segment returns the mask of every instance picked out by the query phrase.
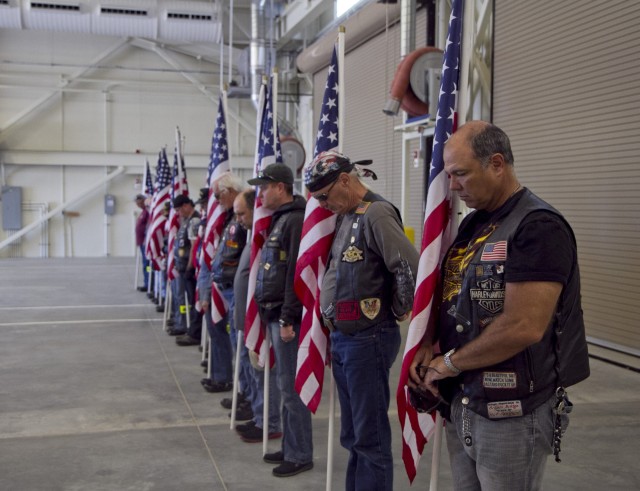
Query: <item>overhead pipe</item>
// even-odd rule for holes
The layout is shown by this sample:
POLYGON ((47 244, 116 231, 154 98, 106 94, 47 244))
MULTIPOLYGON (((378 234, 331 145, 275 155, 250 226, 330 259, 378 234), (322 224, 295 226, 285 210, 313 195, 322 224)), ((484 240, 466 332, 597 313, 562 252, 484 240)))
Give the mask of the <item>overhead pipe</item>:
POLYGON ((251 4, 251 29, 250 54, 251 98, 255 106, 258 107, 259 94, 263 75, 266 71, 266 50, 265 45, 264 10, 260 4, 260 0, 253 0, 251 4))

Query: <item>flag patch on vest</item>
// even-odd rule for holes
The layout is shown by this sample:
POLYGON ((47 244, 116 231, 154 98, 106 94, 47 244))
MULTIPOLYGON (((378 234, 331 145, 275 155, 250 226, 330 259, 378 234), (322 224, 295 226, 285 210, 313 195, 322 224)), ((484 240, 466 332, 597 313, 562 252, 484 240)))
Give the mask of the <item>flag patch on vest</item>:
POLYGON ((515 389, 517 385, 517 376, 515 372, 495 372, 485 371, 483 374, 482 383, 484 388, 493 389, 515 389))
POLYGON ((485 244, 480 258, 481 261, 505 261, 507 257, 507 241, 500 241, 498 242, 485 244))
POLYGON ((520 400, 508 401, 492 402, 487 404, 487 410, 489 418, 496 419, 502 418, 517 417, 523 416, 522 405, 520 400))
POLYGON ((371 320, 375 319, 379 313, 381 308, 381 302, 379 298, 368 298, 360 301, 360 307, 364 315, 371 320))

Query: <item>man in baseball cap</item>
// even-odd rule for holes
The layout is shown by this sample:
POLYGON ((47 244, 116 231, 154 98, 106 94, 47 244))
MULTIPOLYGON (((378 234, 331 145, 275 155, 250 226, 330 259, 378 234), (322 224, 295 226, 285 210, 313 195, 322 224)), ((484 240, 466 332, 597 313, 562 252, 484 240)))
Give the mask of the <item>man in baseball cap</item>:
POLYGON ((247 181, 251 185, 257 185, 282 182, 283 183, 293 185, 294 181, 293 171, 286 165, 279 163, 275 163, 267 166, 261 171, 258 174, 258 176, 247 181))

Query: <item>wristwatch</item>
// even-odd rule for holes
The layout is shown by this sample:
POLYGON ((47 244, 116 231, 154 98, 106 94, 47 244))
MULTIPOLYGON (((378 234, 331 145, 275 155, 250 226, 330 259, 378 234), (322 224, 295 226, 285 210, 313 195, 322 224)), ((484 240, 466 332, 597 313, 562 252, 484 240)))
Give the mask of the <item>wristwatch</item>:
POLYGON ((443 360, 445 365, 448 369, 456 374, 456 375, 461 373, 462 371, 453 364, 450 358, 456 351, 455 348, 444 354, 443 360))

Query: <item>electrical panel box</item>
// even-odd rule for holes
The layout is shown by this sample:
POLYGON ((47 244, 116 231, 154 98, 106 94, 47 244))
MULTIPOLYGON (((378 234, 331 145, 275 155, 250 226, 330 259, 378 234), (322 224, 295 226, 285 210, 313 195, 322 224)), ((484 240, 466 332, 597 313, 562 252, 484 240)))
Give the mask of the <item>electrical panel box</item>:
POLYGON ((22 229, 22 187, 8 186, 3 186, 1 191, 2 211, 2 222, 3 230, 18 230, 22 229))
POLYGON ((105 195, 104 203, 105 213, 105 214, 110 216, 115 215, 116 207, 116 199, 114 195, 105 195))

